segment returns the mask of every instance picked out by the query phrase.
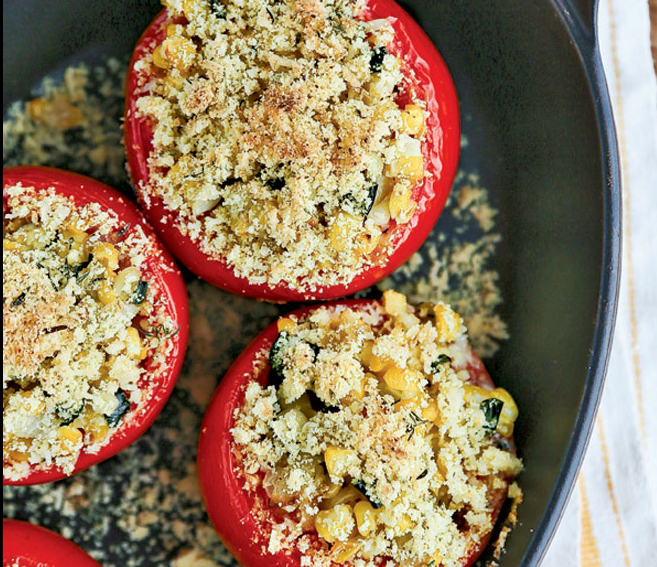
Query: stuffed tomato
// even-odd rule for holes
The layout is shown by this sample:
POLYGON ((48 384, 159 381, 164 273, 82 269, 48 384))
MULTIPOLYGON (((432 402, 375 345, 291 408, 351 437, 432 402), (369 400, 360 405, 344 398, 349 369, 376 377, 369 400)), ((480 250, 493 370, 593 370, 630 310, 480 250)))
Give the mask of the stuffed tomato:
POLYGON ((514 452, 513 429, 518 410, 512 396, 503 388, 495 388, 482 363, 469 346, 460 317, 443 303, 409 307, 404 296, 389 290, 380 301, 350 300, 297 311, 266 328, 236 361, 219 386, 203 421, 199 444, 199 474, 203 498, 215 528, 241 565, 289 567, 329 565, 404 565, 456 567, 470 566, 485 548, 511 485, 514 500, 520 493, 513 480, 523 467, 514 452))
POLYGON ((128 74, 125 131, 129 170, 143 209, 170 249, 194 272, 211 283, 235 293, 276 301, 336 298, 372 285, 405 262, 427 237, 442 210, 456 171, 460 145, 459 105, 450 75, 442 58, 419 26, 392 0, 283 3, 191 0, 180 3, 164 2, 166 9, 155 18, 136 46, 128 74))
POLYGON ((31 484, 58 480, 110 457, 134 441, 149 427, 168 399, 182 365, 188 338, 188 305, 186 289, 177 267, 135 205, 116 191, 89 178, 55 169, 40 167, 16 167, 3 170, 3 477, 6 484, 31 484))

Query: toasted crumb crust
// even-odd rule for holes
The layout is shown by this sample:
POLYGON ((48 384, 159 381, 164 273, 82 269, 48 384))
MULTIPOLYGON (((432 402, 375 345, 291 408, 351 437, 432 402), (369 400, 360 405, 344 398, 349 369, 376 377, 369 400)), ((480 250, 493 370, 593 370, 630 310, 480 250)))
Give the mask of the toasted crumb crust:
POLYGON ((300 290, 316 290, 318 286, 345 284, 372 264, 383 263, 391 251, 390 228, 410 221, 417 207, 413 193, 426 175, 423 158, 425 139, 425 104, 415 91, 413 74, 407 62, 395 54, 394 30, 387 20, 359 21, 365 2, 344 0, 302 0, 283 2, 205 2, 190 0, 183 2, 164 1, 170 15, 165 38, 134 66, 143 81, 137 104, 138 115, 152 124, 154 148, 148 159, 149 180, 140 187, 144 200, 160 197, 168 209, 176 212, 175 225, 197 242, 203 252, 226 262, 237 274, 255 284, 285 284, 300 290), (410 104, 401 109, 396 101, 402 91, 410 104))
POLYGON ((296 550, 303 552, 302 565, 321 567, 345 562, 362 567, 378 565, 384 556, 398 565, 458 567, 478 548, 478 543, 490 532, 512 477, 518 474, 523 466, 514 453, 511 438, 517 407, 508 393, 473 375, 473 357, 460 317, 443 303, 410 307, 402 294, 387 290, 382 305, 362 310, 320 307, 304 320, 279 319, 279 335, 269 354, 272 367, 269 387, 251 381, 246 388, 244 406, 235 410, 234 451, 246 491, 265 490, 269 503, 254 512, 268 535, 268 553, 296 550), (498 404, 497 414, 491 417, 490 407, 498 404), (316 531, 321 545, 308 533, 316 531))
POLYGON ((18 480, 29 474, 31 466, 47 468, 54 464, 65 473, 71 473, 81 452, 94 453, 107 444, 117 430, 133 419, 151 400, 166 358, 167 347, 159 348, 161 341, 153 330, 171 326, 171 320, 158 297, 160 285, 150 274, 146 262, 160 254, 153 238, 148 238, 139 227, 123 226, 115 213, 103 209, 95 202, 78 208, 73 199, 56 194, 54 189, 41 191, 19 185, 3 189, 8 202, 3 217, 3 471, 6 479, 18 480), (149 369, 147 378, 143 363, 147 358, 149 369))

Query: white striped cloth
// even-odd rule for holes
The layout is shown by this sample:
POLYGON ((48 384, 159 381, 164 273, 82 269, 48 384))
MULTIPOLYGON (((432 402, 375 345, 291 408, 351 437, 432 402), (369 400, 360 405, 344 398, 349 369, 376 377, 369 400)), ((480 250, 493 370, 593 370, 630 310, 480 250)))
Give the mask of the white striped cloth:
POLYGON ((601 0, 598 15, 599 42, 613 105, 621 155, 623 194, 623 254, 621 287, 614 341, 600 409, 578 481, 559 526, 541 567, 647 567, 657 565, 657 362, 651 358, 657 354, 657 85, 650 48, 650 20, 647 0, 601 0))

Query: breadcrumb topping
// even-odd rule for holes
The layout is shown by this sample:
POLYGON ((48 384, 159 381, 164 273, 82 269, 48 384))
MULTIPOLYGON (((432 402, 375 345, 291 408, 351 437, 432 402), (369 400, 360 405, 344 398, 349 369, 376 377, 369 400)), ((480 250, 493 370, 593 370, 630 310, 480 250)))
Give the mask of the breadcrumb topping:
POLYGON ((148 358, 149 374, 160 372, 166 349, 158 349, 161 339, 153 330, 170 324, 169 318, 157 298, 160 284, 149 275, 146 260, 158 254, 154 241, 146 237, 140 227, 122 225, 116 214, 105 210, 95 202, 78 208, 73 199, 56 194, 54 189, 40 191, 20 185, 3 189, 7 200, 3 218, 3 444, 4 477, 16 480, 28 475, 31 467, 46 468, 54 464, 66 473, 71 473, 82 450, 93 454, 109 441, 114 433, 138 413, 152 396, 157 380, 147 380, 143 361, 148 358))
POLYGON ((145 201, 158 196, 174 214, 175 226, 195 240, 206 254, 224 260, 237 274, 256 284, 284 284, 300 290, 315 290, 319 286, 347 283, 369 266, 384 262, 395 244, 393 227, 410 221, 418 207, 414 197, 425 176, 425 103, 418 95, 412 70, 396 52, 394 30, 388 20, 361 21, 366 2, 345 0, 236 1, 212 2, 167 2, 166 34, 135 67, 143 82, 136 105, 138 116, 152 126, 153 148, 148 158, 149 179, 140 188, 145 201))
POLYGON ((362 566, 378 565, 383 556, 400 565, 459 567, 491 530, 511 479, 520 472, 522 465, 513 448, 512 431, 518 411, 512 397, 503 389, 494 387, 472 353, 461 318, 444 303, 410 307, 402 294, 387 290, 381 303, 360 311, 341 307, 321 307, 302 320, 278 319, 279 334, 270 351, 271 374, 266 388, 253 381, 246 387, 244 405, 235 411, 234 450, 246 490, 265 490, 271 508, 281 510, 285 522, 265 504, 257 513, 261 524, 269 530, 268 553, 297 549, 304 553, 303 565, 318 566, 346 563, 362 566), (316 546, 308 532, 315 530, 321 544, 316 546))

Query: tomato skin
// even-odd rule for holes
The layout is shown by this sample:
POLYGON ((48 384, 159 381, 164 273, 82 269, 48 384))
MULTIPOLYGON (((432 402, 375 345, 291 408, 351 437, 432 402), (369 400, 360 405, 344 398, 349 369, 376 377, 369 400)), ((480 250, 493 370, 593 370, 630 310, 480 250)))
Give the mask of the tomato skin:
POLYGON ((26 567, 100 567, 100 563, 96 562, 85 552, 72 542, 45 528, 22 521, 3 518, 3 565, 12 565, 18 560, 20 565, 26 567))
MULTIPOLYGON (((166 303, 166 310, 179 328, 178 334, 166 340, 172 341, 173 349, 168 357, 166 371, 156 377, 158 383, 156 392, 153 396, 153 403, 135 415, 127 425, 119 428, 110 441, 94 454, 81 453, 73 471, 69 476, 53 466, 47 469, 33 469, 28 476, 19 480, 3 480, 3 484, 18 485, 38 484, 63 479, 104 460, 114 455, 135 441, 152 423, 163 408, 171 393, 182 366, 188 342, 189 326, 189 312, 187 291, 179 269, 168 251, 162 245, 160 257, 147 259, 147 272, 160 283, 162 290, 161 300, 166 303)), ((114 210, 123 222, 130 223, 131 229, 139 225, 147 237, 156 235, 136 206, 119 192, 99 182, 84 176, 54 168, 35 166, 20 166, 3 169, 3 188, 19 184, 41 190, 53 187, 58 194, 74 198, 77 205, 97 202, 105 209, 114 210)), ((147 370, 151 361, 148 357, 142 364, 147 370)), ((6 197, 3 190, 3 210, 6 205, 6 197)))
POLYGON ((460 150, 460 121, 458 100, 453 82, 447 66, 429 38, 414 20, 393 0, 370 0, 364 16, 366 20, 390 17, 396 32, 396 40, 401 52, 409 55, 410 66, 415 72, 426 97, 429 114, 427 125, 427 142, 424 146, 424 157, 431 175, 413 193, 418 206, 414 216, 407 224, 390 228, 393 251, 385 263, 367 268, 346 285, 333 285, 302 291, 287 284, 252 284, 245 278, 236 276, 232 268, 223 261, 204 254, 193 241, 172 225, 175 213, 166 208, 160 198, 147 196, 143 186, 148 184, 147 158, 152 150, 152 131, 146 120, 137 118, 136 103, 143 79, 135 68, 135 63, 151 51, 165 38, 168 15, 165 10, 159 13, 140 38, 135 48, 129 68, 126 86, 125 141, 129 171, 141 205, 153 226, 174 255, 202 279, 225 290, 249 297, 278 302, 334 299, 352 294, 375 284, 406 262, 428 237, 445 204, 457 169, 460 150))
MULTIPOLYGON (((235 455, 231 449, 235 410, 243 405, 246 386, 253 379, 263 386, 267 385, 269 366, 268 362, 254 375, 254 363, 263 351, 269 350, 279 334, 276 321, 259 334, 236 359, 218 386, 204 417, 199 438, 198 453, 198 468, 199 482, 205 507, 215 529, 225 545, 243 567, 299 567, 301 554, 297 551, 288 554, 281 552, 271 554, 265 551, 268 543, 261 524, 252 512, 259 507, 267 508, 268 498, 263 489, 259 488, 255 497, 243 489, 244 482, 236 472, 239 468, 235 455)), ((472 383, 492 390, 494 385, 481 360, 472 350, 465 367, 470 373, 472 383)), ((474 545, 461 567, 471 567, 488 543, 490 533, 474 545)), ((343 305, 356 310, 379 303, 375 300, 352 300, 329 301, 323 307, 343 305)), ((507 494, 505 488, 492 495, 496 503, 492 519, 494 524, 507 494)), ((294 316, 300 319, 315 310, 316 306, 296 310, 285 317, 294 316)), ((315 544, 320 545, 318 538, 315 544)))

